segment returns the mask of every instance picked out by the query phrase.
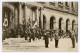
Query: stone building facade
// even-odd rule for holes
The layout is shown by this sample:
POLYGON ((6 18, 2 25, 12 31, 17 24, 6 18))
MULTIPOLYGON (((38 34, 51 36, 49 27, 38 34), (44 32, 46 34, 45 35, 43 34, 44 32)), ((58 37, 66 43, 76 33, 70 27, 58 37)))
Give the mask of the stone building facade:
POLYGON ((52 29, 57 30, 55 29, 60 29, 65 31, 66 30, 74 30, 78 31, 78 2, 3 2, 2 5, 2 14, 3 12, 2 17, 2 25, 4 30, 4 27, 14 29, 18 29, 22 27, 23 25, 27 26, 25 27, 27 30, 28 26, 28 22, 30 25, 30 27, 34 27, 32 26, 36 25, 41 28, 45 30, 49 30, 52 29), (6 20, 8 21, 5 21, 6 20))

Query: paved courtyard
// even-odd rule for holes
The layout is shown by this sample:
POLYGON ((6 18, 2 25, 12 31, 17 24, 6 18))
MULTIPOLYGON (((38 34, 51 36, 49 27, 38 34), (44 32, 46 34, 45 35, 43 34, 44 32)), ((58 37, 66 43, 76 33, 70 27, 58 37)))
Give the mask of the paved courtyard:
POLYGON ((3 45, 2 45, 2 49, 3 51, 14 51, 15 52, 15 51, 25 51, 25 52, 27 51, 27 52, 33 52, 34 51, 34 52, 38 52, 39 51, 39 52, 47 52, 48 51, 48 52, 55 52, 55 51, 58 52, 59 51, 60 52, 60 51, 65 51, 66 52, 66 51, 78 51, 78 43, 75 44, 75 48, 72 48, 72 43, 70 38, 65 38, 63 39, 62 37, 59 41, 59 45, 58 46, 59 48, 55 48, 55 41, 54 41, 54 38, 53 41, 49 41, 49 48, 45 48, 44 40, 40 39, 40 40, 32 41, 32 42, 29 42, 27 40, 24 40, 24 38, 21 38, 21 39, 17 38, 16 39, 13 38, 13 39, 11 38, 11 39, 6 39, 5 41, 3 41, 3 43, 2 43, 3 45), (12 39, 12 41, 10 41, 12 39), (14 41, 13 41, 14 40, 14 41))

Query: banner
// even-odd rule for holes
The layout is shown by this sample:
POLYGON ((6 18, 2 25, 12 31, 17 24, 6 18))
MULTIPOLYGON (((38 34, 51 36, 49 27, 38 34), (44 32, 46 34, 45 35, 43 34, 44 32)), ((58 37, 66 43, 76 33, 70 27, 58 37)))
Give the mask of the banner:
POLYGON ((4 18, 3 26, 6 26, 4 27, 8 26, 8 22, 7 18, 4 18))
POLYGON ((35 28, 37 25, 37 21, 36 21, 33 26, 32 28, 35 28))

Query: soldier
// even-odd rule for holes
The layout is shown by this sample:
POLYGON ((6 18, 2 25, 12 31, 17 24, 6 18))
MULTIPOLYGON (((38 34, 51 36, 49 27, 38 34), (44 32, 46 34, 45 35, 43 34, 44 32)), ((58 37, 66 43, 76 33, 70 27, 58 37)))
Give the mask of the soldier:
POLYGON ((53 30, 51 30, 50 33, 50 41, 52 41, 53 30))
POLYGON ((55 42, 55 47, 58 48, 59 37, 58 34, 59 33, 58 30, 55 30, 54 36, 55 42))
POLYGON ((44 33, 45 44, 45 48, 50 48, 48 47, 49 41, 49 39, 47 31, 45 32, 44 33))
POLYGON ((75 48, 75 31, 72 31, 71 39, 72 41, 72 47, 75 48))
POLYGON ((27 29, 25 32, 25 40, 27 40, 28 34, 27 29))
POLYGON ((29 28, 29 42, 31 42, 31 32, 29 28))
POLYGON ((39 39, 41 39, 41 33, 42 35, 41 30, 41 28, 39 31, 39 39))
POLYGON ((32 30, 32 36, 33 42, 35 39, 35 33, 33 28, 32 30))

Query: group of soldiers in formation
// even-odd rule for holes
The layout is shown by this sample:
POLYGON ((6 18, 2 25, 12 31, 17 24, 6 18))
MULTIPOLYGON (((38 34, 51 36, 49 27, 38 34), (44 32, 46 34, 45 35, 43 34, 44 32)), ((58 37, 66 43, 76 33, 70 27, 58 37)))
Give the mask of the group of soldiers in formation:
MULTIPOLYGON (((59 39, 63 37, 64 38, 68 36, 70 39, 71 37, 72 43, 72 47, 75 48, 75 31, 73 30, 74 31, 67 30, 66 34, 63 30, 61 30, 57 29, 59 30, 55 30, 51 29, 53 30, 49 30, 37 29, 28 29, 26 30, 22 29, 22 31, 21 29, 19 33, 21 37, 25 37, 25 40, 28 40, 30 43, 33 39, 34 42, 37 38, 38 39, 40 40, 43 36, 43 40, 45 40, 45 48, 48 48, 49 42, 49 37, 51 41, 52 41, 54 37, 55 43, 55 48, 58 48, 59 39), (31 39, 32 39, 32 40, 31 41, 31 39)), ((9 33, 10 37, 11 35, 16 36, 15 31, 14 33, 15 30, 11 30, 11 33, 9 33)), ((16 32, 17 32, 18 31, 16 31, 16 32)))

